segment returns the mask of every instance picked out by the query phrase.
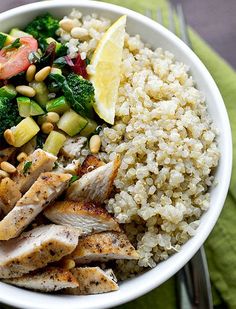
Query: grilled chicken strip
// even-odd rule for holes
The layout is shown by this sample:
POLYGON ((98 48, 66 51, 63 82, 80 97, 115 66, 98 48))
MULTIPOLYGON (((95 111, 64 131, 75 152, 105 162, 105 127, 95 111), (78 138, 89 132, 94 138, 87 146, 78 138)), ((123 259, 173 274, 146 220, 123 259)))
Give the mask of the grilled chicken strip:
POLYGON ((76 227, 81 229, 84 235, 89 234, 95 232, 100 232, 110 230, 116 231, 120 231, 119 225, 113 217, 103 208, 93 203, 85 202, 62 201, 58 201, 51 205, 44 211, 44 215, 50 220, 55 223, 63 225, 76 227))
POLYGON ((71 253, 76 247, 78 243, 79 231, 75 228, 53 225, 46 225, 38 227, 30 231, 22 233, 22 234, 19 238, 15 238, 4 242, 0 242, 0 278, 11 278, 18 277, 35 270, 44 267, 49 263, 59 261, 62 257, 71 253))
POLYGON ((10 147, 0 150, 0 163, 4 161, 9 161, 11 157, 12 157, 16 150, 16 148, 14 147, 10 147))
POLYGON ((60 268, 48 267, 48 268, 33 272, 22 276, 18 278, 11 278, 4 280, 4 282, 21 287, 34 290, 45 292, 51 292, 56 291, 67 288, 78 288, 79 284, 77 280, 70 271, 60 268))
POLYGON ((16 175, 12 178, 16 183, 22 193, 25 193, 31 186, 34 183, 41 173, 48 172, 52 170, 55 162, 57 159, 57 157, 51 154, 46 152, 41 149, 36 149, 32 154, 28 156, 26 160, 20 163, 17 167, 17 171, 16 175))
POLYGON ((60 152, 63 156, 71 159, 78 158, 80 157, 81 151, 87 141, 87 138, 85 137, 77 136, 75 137, 67 138, 60 152))
POLYGON ((102 262, 114 259, 138 259, 139 257, 135 249, 130 242, 127 237, 124 233, 110 232, 104 232, 102 233, 89 235, 84 237, 79 241, 78 245, 74 251, 70 254, 69 258, 73 259, 77 264, 84 264, 96 261, 102 262))
POLYGON ((52 201, 56 198, 65 190, 68 185, 71 178, 71 174, 61 174, 50 172, 42 173, 36 181, 31 187, 17 203, 13 209, 3 219, 0 223, 0 240, 7 240, 18 236, 25 228, 28 224, 32 222, 37 215, 52 201))
POLYGON ((77 288, 72 289, 70 288, 65 290, 67 294, 80 295, 96 294, 109 292, 118 290, 119 288, 116 282, 117 281, 115 276, 112 270, 111 269, 103 271, 101 268, 97 267, 83 267, 85 268, 79 267, 81 268, 75 268, 71 270, 72 273, 78 281, 79 283, 79 287, 77 288))
POLYGON ((88 155, 83 162, 81 166, 78 171, 78 176, 80 176, 80 177, 89 172, 90 172, 95 169, 101 166, 105 165, 106 164, 95 156, 93 155, 88 155))
POLYGON ((96 169, 84 175, 70 186, 67 191, 67 199, 75 201, 94 201, 99 203, 103 203, 109 196, 112 190, 114 180, 117 174, 120 164, 120 160, 118 156, 114 161, 99 167, 96 169))
POLYGON ((79 159, 73 159, 70 163, 65 166, 64 167, 63 161, 61 162, 57 162, 59 163, 57 169, 54 171, 59 172, 70 173, 70 174, 79 176, 80 177, 86 173, 90 172, 96 168, 101 166, 105 164, 105 163, 100 160, 96 157, 92 155, 88 155, 83 162, 81 166, 81 160, 79 159))
POLYGON ((22 195, 20 191, 16 185, 16 183, 12 180, 9 178, 7 177, 3 179, 2 180, 0 184, 0 208, 2 211, 4 215, 5 215, 10 212, 16 203, 21 197, 22 195))

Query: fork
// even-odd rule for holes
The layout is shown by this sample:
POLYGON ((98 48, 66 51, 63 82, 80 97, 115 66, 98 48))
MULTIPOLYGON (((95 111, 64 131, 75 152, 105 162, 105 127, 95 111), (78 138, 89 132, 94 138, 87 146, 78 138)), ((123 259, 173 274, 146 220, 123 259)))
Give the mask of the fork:
MULTIPOLYGON (((202 246, 199 250, 194 256, 176 275, 177 296, 178 308, 181 309, 213 309, 213 305, 210 281, 208 267, 204 247, 202 246)), ((184 14, 182 5, 179 2, 174 9, 172 4, 168 0, 168 26, 169 30, 177 35, 177 31, 175 23, 175 13, 179 22, 179 30, 181 39, 192 49, 192 45, 189 36, 186 19, 184 14)), ((160 24, 164 25, 162 9, 158 8, 156 12, 156 19, 160 24)), ((145 11, 145 15, 150 18, 152 18, 152 13, 149 9, 145 11)))

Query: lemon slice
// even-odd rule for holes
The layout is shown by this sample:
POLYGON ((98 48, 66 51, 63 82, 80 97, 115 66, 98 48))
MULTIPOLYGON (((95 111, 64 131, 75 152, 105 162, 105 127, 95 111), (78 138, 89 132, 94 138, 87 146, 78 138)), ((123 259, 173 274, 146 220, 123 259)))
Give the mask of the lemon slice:
POLYGON ((90 78, 94 86, 95 90, 95 99, 94 108, 99 117, 106 121, 106 122, 110 124, 114 124, 115 112, 115 105, 117 100, 118 94, 118 90, 120 82, 120 69, 121 65, 124 42, 126 21, 126 16, 124 15, 117 20, 105 33, 99 43, 92 57, 91 62, 92 74, 90 78))

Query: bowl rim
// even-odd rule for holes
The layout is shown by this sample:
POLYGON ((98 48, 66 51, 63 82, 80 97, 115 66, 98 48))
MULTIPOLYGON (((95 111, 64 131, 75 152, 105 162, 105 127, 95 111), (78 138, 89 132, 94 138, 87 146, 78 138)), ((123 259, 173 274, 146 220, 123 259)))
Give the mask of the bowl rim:
MULTIPOLYGON (((0 21, 18 15, 23 15, 28 12, 51 8, 49 9, 62 7, 73 8, 99 8, 121 14, 125 14, 145 24, 150 27, 155 29, 163 35, 167 37, 180 49, 184 50, 196 65, 198 69, 205 77, 220 109, 222 122, 224 119, 224 137, 228 140, 225 144, 223 165, 222 186, 219 190, 218 208, 213 214, 212 219, 209 225, 203 227, 197 237, 191 237, 192 250, 182 250, 182 254, 174 262, 174 267, 167 267, 166 271, 161 280, 155 277, 155 273, 158 266, 135 278, 143 278, 144 285, 137 286, 134 290, 120 293, 120 291, 93 296, 83 296, 95 300, 92 306, 79 307, 81 308, 92 309, 107 308, 119 305, 132 300, 150 291, 164 282, 173 275, 194 255, 209 235, 213 228, 219 216, 224 204, 227 194, 230 182, 232 167, 232 138, 229 120, 225 105, 221 95, 212 77, 202 62, 190 48, 175 35, 161 25, 150 19, 132 10, 116 5, 104 2, 79 0, 75 1, 71 0, 60 0, 56 1, 45 1, 28 4, 0 13, 0 21), (97 301, 101 298, 101 302, 97 301), (104 303, 104 298, 107 301, 104 303)), ((1 283, 1 290, 6 292, 0 294, 0 301, 16 307, 35 309, 47 309, 50 305, 52 309, 60 309, 69 304, 71 309, 78 309, 78 297, 48 295, 29 291, 14 287, 1 283), (17 295, 24 295, 21 297, 11 297, 11 292, 18 291, 17 295), (32 304, 31 299, 37 295, 40 301, 32 304)), ((164 262, 170 266, 174 255, 164 262)))

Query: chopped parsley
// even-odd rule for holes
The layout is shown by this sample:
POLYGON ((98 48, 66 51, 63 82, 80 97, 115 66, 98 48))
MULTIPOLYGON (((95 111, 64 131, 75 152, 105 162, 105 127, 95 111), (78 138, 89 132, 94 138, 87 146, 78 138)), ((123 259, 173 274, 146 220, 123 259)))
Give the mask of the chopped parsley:
POLYGON ((79 179, 79 177, 75 175, 73 175, 70 180, 69 183, 70 184, 71 184, 77 180, 79 179))
POLYGON ((4 46, 4 50, 7 50, 15 48, 19 48, 21 45, 20 38, 18 38, 15 40, 9 45, 5 47, 4 46))
POLYGON ((32 161, 28 161, 24 164, 23 173, 25 175, 26 175, 32 164, 32 161))
POLYGON ((58 162, 54 162, 54 164, 53 169, 57 169, 59 167, 59 163, 58 162))

